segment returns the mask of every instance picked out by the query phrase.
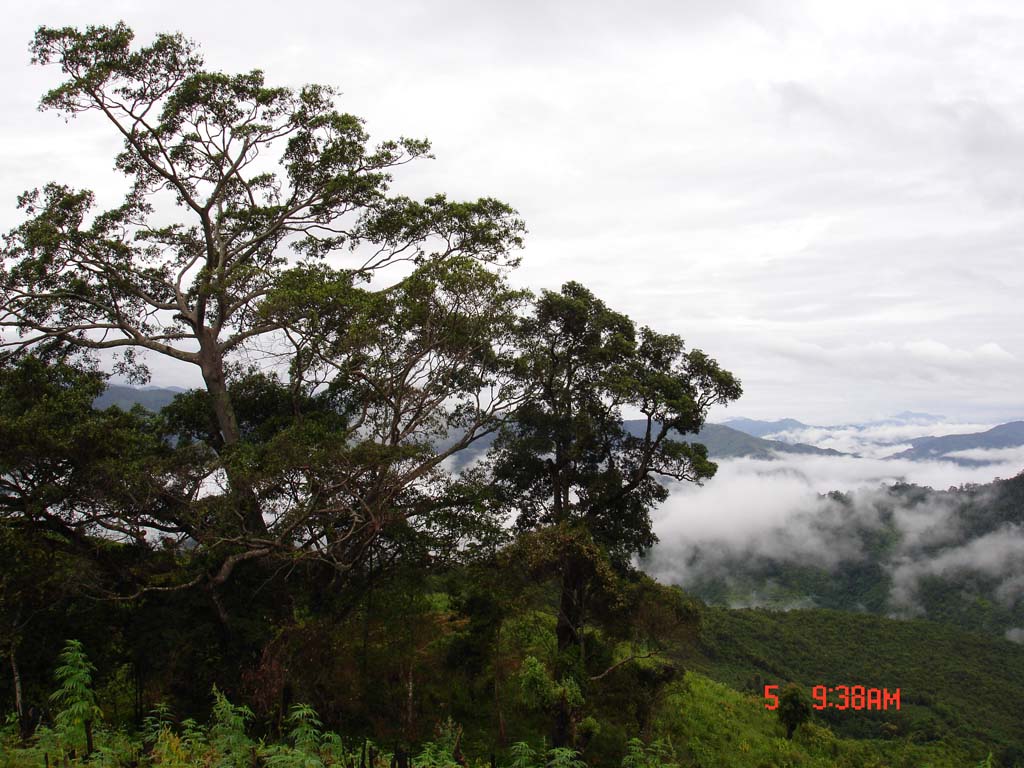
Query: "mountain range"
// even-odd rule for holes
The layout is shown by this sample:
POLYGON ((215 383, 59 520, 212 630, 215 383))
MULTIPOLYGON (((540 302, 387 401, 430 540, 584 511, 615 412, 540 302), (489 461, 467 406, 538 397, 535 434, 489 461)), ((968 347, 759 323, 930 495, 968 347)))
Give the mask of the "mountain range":
MULTIPOLYGON (((743 457, 747 458, 770 459, 776 452, 824 455, 843 455, 837 451, 800 443, 788 443, 764 439, 733 427, 721 424, 706 424, 699 434, 687 436, 687 440, 703 443, 708 449, 709 456, 718 459, 743 457)), ((95 407, 102 408, 116 406, 127 410, 137 404, 150 411, 158 411, 170 403, 174 397, 185 390, 178 388, 162 388, 158 387, 138 388, 121 385, 110 385, 106 391, 95 400, 95 407)), ((465 451, 458 464, 467 463, 486 450, 494 440, 491 435, 477 441, 465 451)), ((639 420, 626 420, 625 427, 633 434, 641 434, 646 422, 639 420)))
POLYGON ((94 407, 101 409, 115 406, 128 410, 135 405, 139 405, 147 410, 155 412, 159 411, 170 403, 175 396, 188 390, 174 387, 150 387, 140 388, 111 384, 94 402, 94 407))
MULTIPOLYGON (((883 446, 899 446, 903 449, 887 455, 885 459, 900 459, 916 461, 937 460, 949 461, 965 466, 979 466, 998 460, 997 456, 986 456, 984 452, 1024 447, 1024 421, 1011 421, 980 432, 937 435, 927 434, 906 439, 891 439, 876 444, 883 446), (903 448, 909 443, 911 448, 903 448)), ((769 436, 790 434, 799 436, 802 431, 813 430, 821 434, 829 434, 849 430, 860 431, 889 426, 918 426, 923 430, 943 421, 943 417, 922 413, 904 412, 889 419, 853 424, 826 426, 809 425, 791 418, 770 421, 741 418, 728 419, 724 424, 730 428, 777 445, 779 441, 766 440, 769 436)))
POLYGON ((889 458, 918 460, 937 459, 951 460, 964 465, 977 465, 987 463, 983 455, 978 453, 973 456, 960 454, 971 451, 985 451, 1019 447, 1024 445, 1024 421, 1016 421, 1000 425, 981 433, 921 437, 909 441, 913 447, 895 454, 889 458))
MULTIPOLYGON (((816 427, 791 418, 764 420, 734 418, 721 423, 707 423, 698 435, 688 435, 685 439, 705 444, 712 459, 740 458, 771 459, 778 453, 832 456, 853 455, 805 443, 792 443, 767 438, 772 435, 808 429, 835 430, 854 427, 859 428, 891 424, 920 424, 922 429, 943 419, 931 414, 904 412, 889 419, 839 427, 816 427)), ((916 460, 945 460, 968 466, 988 463, 983 455, 959 455, 966 451, 980 451, 1024 447, 1024 421, 1013 421, 979 433, 916 437, 909 440, 911 447, 885 458, 916 460)), ((112 385, 94 402, 97 408, 116 406, 127 409, 137 404, 148 410, 158 411, 170 403, 173 398, 186 390, 175 387, 153 387, 139 388, 121 385, 112 385)), ((467 462, 485 450, 493 440, 485 438, 474 444, 466 453, 467 462)), ((645 423, 641 420, 627 421, 624 426, 636 435, 645 423)))

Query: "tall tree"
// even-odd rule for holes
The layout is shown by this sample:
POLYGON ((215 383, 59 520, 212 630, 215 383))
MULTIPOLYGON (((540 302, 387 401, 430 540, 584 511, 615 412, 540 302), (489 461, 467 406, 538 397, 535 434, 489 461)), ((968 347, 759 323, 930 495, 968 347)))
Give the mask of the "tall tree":
MULTIPOLYGON (((138 351, 158 353, 198 366, 209 394, 223 451, 229 451, 243 439, 228 385, 228 362, 244 347, 284 329, 283 316, 263 311, 268 295, 296 272, 346 284, 365 283, 381 268, 400 262, 426 263, 461 254, 485 262, 511 263, 524 226, 512 210, 498 201, 452 202, 440 194, 419 202, 389 193, 390 169, 429 155, 427 141, 402 138, 370 147, 361 119, 335 109, 335 90, 318 84, 296 89, 268 85, 261 70, 235 75, 205 70, 195 45, 179 35, 160 35, 148 46, 132 49, 133 33, 122 23, 112 27, 39 28, 32 43, 33 63, 58 65, 67 79, 43 97, 41 107, 72 115, 94 112, 103 116, 125 143, 114 164, 131 183, 122 205, 97 213, 93 193, 53 183, 19 198, 27 219, 5 239, 0 326, 16 331, 2 341, 8 348, 23 349, 54 340, 84 349, 120 351, 122 370, 146 376, 138 351), (327 257, 346 257, 348 266, 329 269, 321 263, 327 257), (167 222, 172 207, 182 214, 177 222, 167 222), (288 260, 286 245, 305 261, 288 260)), ((236 505, 244 510, 242 527, 249 535, 266 535, 267 523, 242 464, 227 462, 236 505)))
POLYGON ((516 511, 519 530, 554 530, 552 556, 562 584, 557 629, 559 649, 582 648, 589 590, 601 579, 601 557, 621 566, 656 542, 649 512, 669 495, 664 480, 702 482, 717 470, 703 446, 679 438, 699 431, 711 405, 730 402, 741 395, 740 382, 700 350, 686 351, 681 338, 637 327, 625 316, 610 309, 582 285, 570 281, 558 292, 543 292, 526 324, 522 375, 537 383, 539 390, 501 432, 492 458, 496 483, 516 511), (641 415, 640 421, 627 425, 623 420, 627 410, 641 415))
MULTIPOLYGON (((145 523, 216 554, 204 573, 186 582, 221 584, 241 561, 273 556, 309 556, 349 569, 384 527, 425 515, 432 506, 464 503, 442 465, 445 458, 497 427, 524 392, 508 375, 507 330, 522 297, 508 289, 495 267, 514 265, 524 226, 511 208, 491 198, 456 203, 439 194, 419 202, 390 192, 392 169, 430 154, 427 141, 402 138, 371 147, 361 119, 335 109, 336 91, 317 84, 297 89, 269 86, 260 70, 234 75, 205 70, 195 45, 179 35, 159 35, 148 47, 132 48, 133 32, 122 23, 112 27, 39 28, 32 44, 34 64, 56 64, 67 79, 43 97, 41 107, 72 115, 97 112, 125 142, 114 164, 130 181, 122 205, 97 212, 93 193, 53 183, 19 198, 26 220, 5 238, 0 284, 1 345, 16 355, 38 348, 69 348, 90 356, 106 350, 118 355, 118 371, 145 379, 144 353, 165 355, 198 367, 206 394, 192 403, 209 416, 168 422, 178 450, 157 468, 158 504, 145 523), (261 412, 282 390, 272 379, 232 374, 244 354, 257 351, 288 374, 286 411, 261 412), (388 285, 380 270, 404 262, 406 268, 388 285), (238 409, 241 396, 253 422, 277 425, 248 428, 238 409), (441 488, 454 492, 437 502, 441 488)), ((113 527, 140 516, 129 505, 103 518, 113 527)))

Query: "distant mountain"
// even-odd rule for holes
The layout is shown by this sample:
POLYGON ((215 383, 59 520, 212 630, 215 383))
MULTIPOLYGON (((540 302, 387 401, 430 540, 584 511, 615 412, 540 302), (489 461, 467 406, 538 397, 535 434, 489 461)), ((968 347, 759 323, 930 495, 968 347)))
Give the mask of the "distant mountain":
MULTIPOLYGON (((699 434, 676 438, 706 444, 710 458, 717 459, 742 457, 765 459, 771 459, 776 452, 835 456, 846 455, 831 449, 823 449, 805 444, 792 444, 764 439, 742 430, 721 424, 706 424, 699 434)), ((158 411, 170 403, 176 395, 186 390, 178 388, 156 387, 138 388, 120 385, 110 385, 106 391, 95 400, 95 406, 99 408, 114 406, 127 410, 137 404, 151 411, 158 411)), ((493 441, 493 434, 477 441, 459 455, 456 465, 461 466, 487 451, 493 441)), ((627 420, 624 425, 632 434, 642 435, 646 422, 642 420, 627 420)), ((774 431, 805 425, 791 419, 785 419, 771 424, 783 425, 774 431)), ((753 424, 769 424, 752 420, 735 420, 753 424)))
MULTIPOLYGON (((832 449, 824 449, 805 444, 792 444, 764 439, 723 424, 705 424, 704 428, 696 435, 687 435, 677 438, 688 441, 702 443, 708 448, 708 455, 713 459, 736 458, 740 457, 764 459, 771 459, 776 452, 838 456, 845 454, 832 449)), ((626 429, 635 434, 642 434, 646 422, 642 420, 625 421, 626 429)))
POLYGON ((849 429, 863 429, 872 427, 902 425, 918 425, 925 426, 945 421, 944 416, 919 412, 904 411, 887 418, 869 421, 826 426, 810 425, 791 418, 786 418, 775 420, 759 420, 740 417, 727 419, 722 424, 756 437, 803 429, 819 429, 830 431, 849 429))
POLYGON ((909 442, 913 447, 886 458, 919 460, 934 459, 943 459, 966 465, 978 465, 986 463, 982 458, 955 456, 949 455, 962 451, 982 449, 1002 449, 1024 446, 1024 421, 1015 421, 997 426, 985 432, 939 436, 928 436, 914 439, 909 442))
POLYGON ((798 429, 805 429, 810 426, 797 420, 788 418, 772 421, 758 420, 740 417, 726 420, 723 425, 755 437, 763 437, 767 435, 798 429))
POLYGON ((107 390, 94 400, 94 408, 105 409, 114 405, 124 410, 129 410, 135 405, 139 405, 148 410, 156 412, 168 405, 176 395, 187 390, 175 387, 168 388, 158 387, 149 387, 141 388, 119 385, 108 385, 107 390))

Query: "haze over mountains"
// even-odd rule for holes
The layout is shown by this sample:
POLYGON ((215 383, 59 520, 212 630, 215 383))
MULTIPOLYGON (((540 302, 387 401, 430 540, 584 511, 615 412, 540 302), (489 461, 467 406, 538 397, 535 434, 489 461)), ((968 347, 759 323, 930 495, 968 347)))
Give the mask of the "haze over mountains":
MULTIPOLYGON (((771 460, 783 455, 832 456, 903 459, 914 461, 947 460, 966 467, 996 463, 1024 455, 1024 421, 1016 421, 990 428, 986 425, 950 424, 942 416, 907 411, 886 419, 862 423, 831 426, 809 425, 791 418, 769 421, 735 417, 718 424, 707 423, 698 435, 686 438, 704 443, 713 459, 741 458, 771 460)), ((136 404, 157 412, 185 389, 177 387, 134 387, 111 384, 105 393, 95 400, 97 407, 104 408, 114 405, 127 409, 136 404)), ((475 444, 470 452, 473 456, 484 451, 492 440, 484 439, 475 444)), ((643 421, 626 421, 627 429, 634 431, 642 428, 643 421)))
POLYGON ((726 420, 726 426, 758 438, 768 439, 775 443, 808 444, 823 448, 833 448, 839 452, 873 458, 920 460, 944 460, 967 466, 995 463, 1016 455, 1024 444, 1024 421, 1014 421, 988 428, 984 425, 949 423, 940 415, 905 412, 888 419, 862 423, 830 426, 807 425, 794 419, 767 421, 739 418, 726 420))
POLYGON ((156 412, 160 410, 171 402, 175 396, 188 390, 177 387, 144 387, 140 388, 111 384, 94 402, 95 407, 103 409, 113 406, 117 406, 126 410, 135 405, 139 405, 148 410, 156 412))

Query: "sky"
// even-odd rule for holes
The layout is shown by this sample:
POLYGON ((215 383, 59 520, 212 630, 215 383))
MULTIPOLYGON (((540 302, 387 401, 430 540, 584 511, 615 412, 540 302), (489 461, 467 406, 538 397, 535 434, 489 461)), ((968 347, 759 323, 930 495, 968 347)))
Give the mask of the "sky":
MULTIPOLYGON (((579 279, 614 309, 707 352, 742 379, 745 396, 713 417, 796 418, 811 424, 847 423, 909 410, 941 414, 958 423, 992 424, 1024 416, 1024 183, 1024 5, 1013 2, 801 2, 745 0, 618 2, 306 2, 293 4, 197 2, 3 2, 0 68, 7 103, 0 116, 0 230, 17 224, 16 195, 52 180, 95 189, 101 201, 116 203, 124 182, 110 169, 119 142, 97 118, 72 120, 35 110, 40 95, 59 81, 57 70, 29 66, 28 44, 35 27, 127 22, 143 42, 159 31, 180 31, 201 43, 208 67, 230 72, 262 68, 272 84, 326 83, 341 88, 340 108, 364 118, 373 138, 429 137, 437 158, 402 169, 394 189, 421 197, 440 190, 455 198, 498 197, 518 209, 530 230, 515 281, 536 290, 579 279)), ((199 385, 198 373, 151 359, 155 384, 199 385)))

